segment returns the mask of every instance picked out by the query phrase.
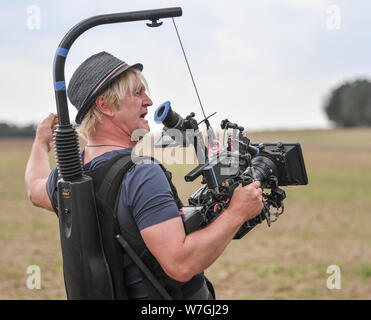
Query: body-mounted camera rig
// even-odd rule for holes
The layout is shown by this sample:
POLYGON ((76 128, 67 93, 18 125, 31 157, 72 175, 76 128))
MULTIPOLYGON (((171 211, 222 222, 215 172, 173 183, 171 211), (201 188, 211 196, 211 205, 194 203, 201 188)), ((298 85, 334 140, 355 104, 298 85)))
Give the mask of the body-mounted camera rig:
MULTIPOLYGON (((98 25, 148 20, 147 27, 159 27, 162 23, 158 19, 171 18, 181 46, 204 117, 198 124, 194 112, 184 119, 171 110, 170 102, 163 105, 156 111, 157 120, 165 125, 164 137, 169 137, 170 129, 179 129, 182 136, 181 146, 194 144, 199 165, 185 176, 186 181, 192 181, 201 175, 204 186, 189 198, 189 206, 183 208, 183 219, 186 232, 189 233, 209 224, 227 207, 235 187, 240 183, 247 184, 254 180, 260 180, 263 187, 271 189, 271 193, 265 195, 264 205, 265 209, 259 216, 245 223, 236 236, 239 239, 255 225, 266 219, 269 225, 283 210, 282 201, 285 197, 285 192, 278 186, 306 184, 307 180, 303 158, 299 144, 267 144, 253 145, 243 132, 243 128, 226 120, 221 125, 223 130, 233 129, 233 135, 228 138, 226 146, 217 141, 213 130, 205 114, 201 101, 174 19, 182 15, 182 8, 171 8, 99 15, 84 20, 77 24, 65 35, 56 51, 53 67, 54 86, 58 119, 58 124, 54 134, 54 146, 58 173, 61 178, 58 182, 58 213, 65 285, 68 299, 115 299, 113 282, 103 247, 92 178, 84 172, 80 153, 77 133, 70 122, 68 110, 64 69, 69 50, 76 39, 84 32, 98 25), (197 126, 204 121, 207 127, 208 147, 203 140, 203 136, 197 126), (278 210, 275 214, 268 209, 272 206, 278 210), (193 129, 192 137, 187 134, 187 129, 193 129), (209 151, 214 154, 209 158, 209 151)), ((168 142, 175 143, 171 137, 168 142)))
POLYGON ((64 69, 69 50, 76 39, 84 32, 96 26, 106 24, 139 21, 150 21, 146 26, 157 27, 163 23, 159 19, 178 17, 182 15, 182 8, 170 8, 99 15, 83 20, 72 28, 64 37, 56 50, 53 67, 54 87, 58 117, 58 124, 54 134, 54 144, 56 160, 59 175, 61 178, 58 182, 58 213, 61 245, 63 260, 63 269, 66 291, 68 299, 115 299, 114 288, 109 267, 104 253, 98 218, 92 178, 84 173, 79 148, 78 135, 69 118, 64 69))
POLYGON ((155 121, 164 125, 160 140, 156 143, 156 147, 178 146, 183 147, 194 146, 199 165, 184 176, 186 182, 190 182, 201 176, 203 186, 188 198, 189 206, 182 208, 182 217, 185 228, 187 234, 206 226, 216 219, 228 206, 234 190, 240 183, 244 186, 256 180, 260 182, 263 190, 268 189, 270 193, 263 193, 264 203, 262 212, 257 216, 245 222, 235 236, 235 239, 240 239, 255 226, 265 220, 270 228, 272 222, 276 221, 279 215, 283 213, 284 209, 283 201, 286 197, 285 191, 279 186, 306 185, 308 181, 300 143, 268 143, 252 144, 243 127, 231 122, 227 118, 221 122, 221 128, 224 132, 223 136, 225 140, 226 132, 231 128, 233 132, 222 144, 216 139, 211 124, 207 121, 207 148, 193 112, 184 119, 171 109, 169 100, 158 107, 155 113, 155 121), (209 158, 209 150, 213 155, 209 158))

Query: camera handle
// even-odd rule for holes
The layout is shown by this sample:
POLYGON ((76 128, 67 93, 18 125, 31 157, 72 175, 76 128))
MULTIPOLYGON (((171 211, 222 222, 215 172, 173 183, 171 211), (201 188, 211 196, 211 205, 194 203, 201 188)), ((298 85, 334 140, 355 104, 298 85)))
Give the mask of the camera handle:
MULTIPOLYGON (((284 190, 277 187, 271 189, 271 194, 263 194, 264 199, 263 202, 263 208, 261 212, 257 217, 264 218, 267 222, 269 228, 273 222, 277 221, 279 216, 284 213, 284 206, 283 201, 286 197, 286 194, 284 190), (276 211, 271 211, 271 207, 276 208, 276 211)), ((231 199, 234 191, 239 185, 246 186, 254 181, 251 177, 247 177, 246 179, 236 182, 229 187, 229 199, 231 199)), ((257 221, 256 216, 250 220, 257 221)))

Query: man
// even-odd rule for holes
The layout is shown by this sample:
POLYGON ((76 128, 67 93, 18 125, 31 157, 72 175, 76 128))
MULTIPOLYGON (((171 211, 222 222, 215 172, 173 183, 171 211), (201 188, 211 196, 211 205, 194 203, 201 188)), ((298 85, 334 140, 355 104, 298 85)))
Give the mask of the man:
MULTIPOLYGON (((173 194, 164 173, 158 164, 145 162, 136 164, 126 175, 123 180, 117 212, 120 229, 138 254, 147 247, 161 267, 164 276, 175 280, 181 291, 197 278, 207 283, 203 273, 222 253, 243 223, 259 214, 263 208, 262 193, 259 182, 255 182, 245 187, 236 188, 227 210, 206 228, 186 235, 173 194)), ((81 154, 85 170, 93 170, 109 159, 119 154, 131 153, 136 144, 131 138, 135 130, 149 131, 148 121, 144 119, 152 102, 146 92, 146 82, 141 72, 143 67, 140 63, 131 66, 104 51, 85 60, 74 73, 68 86, 68 96, 78 111, 75 122, 81 124, 79 130, 88 142, 81 154)), ((57 120, 56 115, 51 114, 38 125, 36 136, 26 170, 25 179, 29 197, 34 205, 56 212, 56 191, 58 176, 56 169, 50 171, 48 154, 52 140, 52 136, 57 120)), ((130 299, 148 299, 148 293, 143 283, 142 275, 133 263, 125 271, 125 282, 130 299)), ((210 293, 202 291, 185 297, 189 299, 210 299, 210 293)))

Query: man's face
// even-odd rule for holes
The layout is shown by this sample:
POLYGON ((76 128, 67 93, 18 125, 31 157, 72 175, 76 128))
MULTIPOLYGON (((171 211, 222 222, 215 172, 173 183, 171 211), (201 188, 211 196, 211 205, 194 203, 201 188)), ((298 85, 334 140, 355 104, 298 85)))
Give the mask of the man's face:
POLYGON ((147 108, 153 104, 150 98, 147 96, 144 85, 142 83, 138 83, 135 87, 135 91, 131 94, 129 89, 126 95, 120 102, 120 107, 117 111, 115 115, 115 121, 116 125, 120 127, 124 132, 130 136, 132 136, 133 132, 140 129, 149 132, 150 128, 148 122, 145 118, 147 114, 147 108))

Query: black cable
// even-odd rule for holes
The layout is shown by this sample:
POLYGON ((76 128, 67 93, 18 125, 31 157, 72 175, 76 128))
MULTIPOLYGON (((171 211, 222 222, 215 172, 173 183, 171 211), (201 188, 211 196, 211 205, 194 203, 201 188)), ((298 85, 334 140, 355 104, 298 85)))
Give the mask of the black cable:
MULTIPOLYGON (((195 89, 198 100, 201 107, 204 118, 206 119, 206 114, 205 114, 203 106, 198 92, 197 87, 195 83, 191 69, 189 64, 188 61, 183 45, 174 19, 173 17, 172 19, 177 36, 183 53, 188 69, 190 74, 193 85, 195 89)), ((204 121, 207 123, 207 120, 204 121)))

